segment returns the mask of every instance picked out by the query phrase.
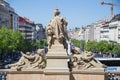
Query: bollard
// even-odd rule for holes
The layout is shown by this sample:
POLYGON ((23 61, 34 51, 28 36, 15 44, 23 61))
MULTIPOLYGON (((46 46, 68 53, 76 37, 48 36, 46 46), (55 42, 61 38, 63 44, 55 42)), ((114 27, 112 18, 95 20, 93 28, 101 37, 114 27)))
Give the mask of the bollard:
POLYGON ((116 74, 116 79, 114 80, 119 80, 119 74, 116 74))
POLYGON ((115 73, 111 72, 108 72, 107 76, 107 80, 120 80, 120 73, 119 73, 115 72, 117 73, 113 72, 115 73))
POLYGON ((2 80, 2 72, 0 72, 0 80, 2 80))
POLYGON ((112 80, 114 80, 115 75, 112 73, 112 80))
POLYGON ((2 79, 6 80, 7 74, 5 71, 3 75, 5 77, 2 79))
POLYGON ((108 72, 108 77, 107 75, 108 79, 109 80, 111 79, 111 74, 112 73, 108 72))

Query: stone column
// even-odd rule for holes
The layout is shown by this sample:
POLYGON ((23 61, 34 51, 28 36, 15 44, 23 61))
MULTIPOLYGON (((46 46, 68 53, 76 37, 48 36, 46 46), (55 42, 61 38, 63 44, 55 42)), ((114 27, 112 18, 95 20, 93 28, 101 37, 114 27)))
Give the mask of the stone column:
POLYGON ((69 74, 70 74, 68 66, 68 61, 67 63, 68 58, 67 54, 66 49, 64 49, 63 45, 58 42, 55 42, 54 46, 53 44, 51 48, 52 49, 48 49, 47 58, 47 66, 44 73, 45 73, 45 80, 69 80, 69 74))

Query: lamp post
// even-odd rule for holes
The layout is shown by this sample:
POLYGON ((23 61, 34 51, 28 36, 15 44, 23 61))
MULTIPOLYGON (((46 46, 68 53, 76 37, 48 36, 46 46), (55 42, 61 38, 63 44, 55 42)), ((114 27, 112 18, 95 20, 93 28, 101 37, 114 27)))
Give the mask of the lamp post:
POLYGON ((2 80, 2 72, 0 72, 0 80, 2 80))
POLYGON ((3 74, 4 80, 6 80, 7 74, 5 71, 3 74))

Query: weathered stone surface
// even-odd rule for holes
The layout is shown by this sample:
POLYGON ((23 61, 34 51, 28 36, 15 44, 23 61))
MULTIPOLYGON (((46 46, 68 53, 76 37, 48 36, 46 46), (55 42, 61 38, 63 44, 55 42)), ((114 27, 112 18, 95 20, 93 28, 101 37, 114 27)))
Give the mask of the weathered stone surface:
POLYGON ((55 16, 50 22, 46 29, 47 38, 48 42, 48 46, 49 50, 52 46, 52 45, 62 43, 60 44, 64 45, 64 48, 67 48, 67 45, 66 40, 68 40, 68 37, 66 29, 67 23, 65 19, 59 16, 60 12, 58 9, 55 9, 54 12, 54 16, 55 16))
POLYGON ((107 67, 107 66, 98 61, 97 62, 94 58, 94 56, 92 52, 88 52, 83 54, 79 53, 81 52, 77 50, 72 51, 75 53, 73 54, 72 55, 71 60, 70 64, 71 62, 71 67, 73 71, 76 70, 89 70, 93 71, 95 69, 99 70, 100 69, 101 71, 101 68, 104 72, 104 68, 107 67))
POLYGON ((46 67, 46 60, 43 56, 43 50, 42 49, 38 49, 37 54, 31 54, 28 52, 25 54, 21 52, 22 56, 18 62, 13 64, 9 64, 8 66, 12 68, 10 69, 13 69, 14 71, 14 69, 19 71, 29 69, 27 70, 32 69, 42 69, 46 67))
POLYGON ((81 53, 80 49, 76 47, 72 50, 72 55, 67 56, 67 51, 66 40, 68 40, 68 38, 66 30, 67 22, 63 18, 59 16, 60 13, 58 9, 55 9, 54 15, 56 16, 51 20, 51 21, 47 28, 46 27, 46 32, 48 40, 48 52, 46 56, 47 58, 47 62, 41 54, 43 54, 42 50, 39 50, 37 55, 23 54, 22 52, 22 56, 19 62, 11 65, 13 69, 7 70, 0 70, 0 72, 5 72, 8 74, 7 79, 8 80, 97 80, 105 80, 106 73, 105 75, 104 68, 105 66, 99 62, 96 62, 92 53, 85 53, 84 55, 82 54, 81 53), (68 63, 68 59, 69 61, 69 66, 68 63), (71 57, 71 61, 70 59, 71 57), (31 60, 32 58, 32 62, 31 60))

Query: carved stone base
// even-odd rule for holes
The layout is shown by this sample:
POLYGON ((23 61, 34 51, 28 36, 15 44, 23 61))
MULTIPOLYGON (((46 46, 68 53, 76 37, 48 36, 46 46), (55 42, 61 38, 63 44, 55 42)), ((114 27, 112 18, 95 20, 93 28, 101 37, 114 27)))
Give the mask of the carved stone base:
POLYGON ((52 45, 51 49, 48 49, 47 58, 47 67, 46 67, 44 72, 45 74, 45 80, 69 80, 69 74, 70 74, 68 66, 68 62, 67 61, 69 57, 67 55, 66 48, 65 50, 63 45, 56 42, 56 44, 54 45, 52 45))
POLYGON ((72 71, 70 76, 70 80, 106 80, 106 73, 102 70, 78 70, 76 71, 72 71))
POLYGON ((37 70, 32 70, 16 71, 7 69, 4 69, 0 70, 0 72, 5 73, 7 73, 6 80, 97 80, 95 79, 100 80, 107 80, 107 72, 96 70, 92 71, 88 70, 90 71, 86 70, 80 70, 69 72, 67 70, 55 69, 57 70, 53 69, 55 70, 50 69, 52 70, 47 70, 47 72, 46 72, 43 70, 35 69, 37 70))

